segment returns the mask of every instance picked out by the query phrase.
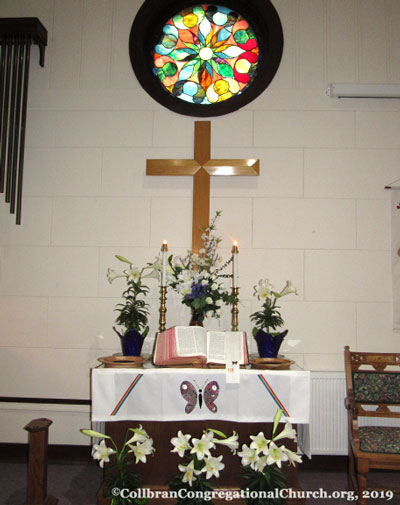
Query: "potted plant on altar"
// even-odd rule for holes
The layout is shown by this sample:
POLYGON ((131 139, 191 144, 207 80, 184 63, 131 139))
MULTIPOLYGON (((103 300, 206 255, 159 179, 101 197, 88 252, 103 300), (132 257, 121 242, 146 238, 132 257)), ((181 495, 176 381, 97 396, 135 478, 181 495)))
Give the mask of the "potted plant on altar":
POLYGON ((142 283, 144 278, 159 278, 159 271, 160 267, 159 260, 142 268, 134 267, 131 261, 122 256, 116 255, 118 260, 129 265, 129 268, 119 273, 109 267, 107 271, 107 277, 110 284, 117 278, 125 278, 127 284, 127 288, 123 293, 124 303, 118 304, 115 310, 120 312, 115 322, 123 327, 122 331, 118 331, 114 326, 113 328, 120 338, 121 342, 122 351, 125 356, 140 356, 143 342, 149 331, 148 321, 149 311, 149 306, 144 297, 149 293, 149 287, 142 283))
POLYGON ((276 358, 283 340, 287 334, 288 330, 282 331, 274 331, 285 324, 279 311, 280 307, 276 305, 278 300, 283 297, 292 293, 297 295, 297 290, 289 280, 286 285, 280 292, 272 291, 273 286, 268 279, 261 279, 254 288, 254 294, 260 301, 264 300, 261 310, 252 314, 250 318, 255 324, 252 333, 257 343, 258 350, 260 358, 276 358))
POLYGON ((139 488, 141 481, 137 473, 131 470, 130 467, 133 463, 146 463, 148 455, 152 455, 155 451, 152 440, 140 424, 138 428, 128 428, 123 445, 119 450, 111 437, 93 430, 85 429, 80 430, 84 435, 95 438, 102 438, 101 443, 93 445, 92 454, 93 459, 98 460, 100 468, 104 468, 104 464, 110 462, 113 468, 109 478, 105 481, 103 489, 103 494, 105 498, 110 497, 110 505, 121 505, 137 503, 139 502, 134 498, 118 492, 124 490, 134 491, 139 488), (107 446, 105 440, 110 440, 112 447, 107 446), (134 459, 128 456, 133 453, 134 459))
POLYGON ((191 438, 191 434, 183 434, 182 431, 178 431, 177 436, 171 439, 171 444, 175 447, 170 451, 177 453, 181 458, 185 458, 187 464, 179 464, 178 468, 181 473, 174 476, 168 485, 170 490, 178 493, 177 505, 208 505, 212 504, 211 497, 213 486, 210 480, 213 477, 219 478, 219 472, 223 470, 225 466, 222 462, 223 456, 214 457, 210 452, 219 444, 229 447, 234 454, 239 446, 237 433, 233 432, 232 436, 228 438, 225 434, 217 430, 208 429, 203 432, 201 439, 191 438))
POLYGON ((233 296, 227 289, 224 283, 225 278, 231 278, 232 274, 222 274, 223 270, 231 263, 232 258, 224 262, 217 250, 222 238, 215 236, 213 232, 216 228, 216 222, 223 212, 217 211, 215 216, 211 221, 209 227, 205 229, 202 235, 204 246, 198 253, 188 251, 185 257, 171 255, 168 259, 169 267, 170 287, 182 296, 182 303, 191 309, 191 318, 190 325, 202 325, 206 317, 220 318, 223 304, 232 304, 233 296))
POLYGON ((244 484, 241 488, 246 498, 247 505, 278 505, 286 503, 286 497, 282 491, 287 487, 286 478, 282 470, 282 463, 294 464, 302 462, 301 456, 288 449, 283 445, 278 445, 278 441, 285 438, 296 441, 296 432, 292 427, 290 423, 286 422, 285 427, 279 434, 275 435, 279 423, 282 416, 282 410, 278 409, 276 416, 275 414, 271 441, 266 439, 263 432, 250 436, 251 441, 250 446, 243 444, 241 451, 237 453, 241 460, 243 471, 244 484))

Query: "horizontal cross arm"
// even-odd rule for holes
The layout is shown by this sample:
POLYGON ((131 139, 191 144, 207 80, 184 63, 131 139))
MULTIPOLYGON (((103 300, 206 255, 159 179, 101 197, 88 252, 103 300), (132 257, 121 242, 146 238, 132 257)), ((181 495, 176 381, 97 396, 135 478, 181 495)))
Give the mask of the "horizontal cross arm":
POLYGON ((234 176, 259 176, 259 160, 253 159, 219 159, 217 160, 211 160, 204 164, 204 168, 208 173, 209 175, 234 176))
POLYGON ((194 160, 184 160, 178 159, 174 160, 166 159, 154 159, 150 160, 147 160, 146 167, 146 175, 155 176, 191 176, 195 174, 201 167, 199 163, 194 160))

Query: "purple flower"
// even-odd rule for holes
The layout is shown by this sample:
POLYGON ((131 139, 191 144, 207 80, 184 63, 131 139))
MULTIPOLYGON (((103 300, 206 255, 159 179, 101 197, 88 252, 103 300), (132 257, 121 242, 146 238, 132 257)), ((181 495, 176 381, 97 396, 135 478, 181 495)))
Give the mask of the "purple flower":
POLYGON ((186 295, 185 298, 188 300, 193 300, 196 298, 200 298, 205 296, 207 291, 207 286, 203 285, 199 282, 195 284, 192 287, 191 293, 186 295))

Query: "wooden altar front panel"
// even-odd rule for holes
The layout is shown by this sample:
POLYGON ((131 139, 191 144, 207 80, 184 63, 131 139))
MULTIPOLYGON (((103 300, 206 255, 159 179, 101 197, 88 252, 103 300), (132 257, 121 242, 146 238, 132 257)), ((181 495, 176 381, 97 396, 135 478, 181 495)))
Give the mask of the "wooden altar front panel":
MULTIPOLYGON (((146 464, 140 463, 134 466, 134 470, 142 476, 143 488, 163 490, 168 489, 168 482, 175 475, 179 473, 178 466, 185 461, 175 453, 170 452, 173 447, 170 442, 171 437, 175 437, 180 429, 184 434, 189 433, 195 438, 200 438, 204 429, 211 428, 219 430, 229 436, 235 431, 239 434, 239 444, 250 444, 250 435, 255 435, 262 431, 267 438, 271 438, 272 423, 241 423, 226 421, 201 421, 181 421, 177 422, 163 421, 122 421, 106 423, 106 434, 111 436, 116 444, 121 447, 124 441, 126 430, 130 427, 134 428, 141 424, 153 440, 156 451, 155 455, 147 458, 146 464)), ((212 478, 212 482, 215 488, 228 489, 238 489, 243 484, 240 478, 241 472, 241 457, 233 455, 227 447, 219 445, 212 451, 216 455, 222 454, 225 467, 220 473, 219 479, 212 478)), ((297 466, 291 466, 284 464, 284 472, 287 478, 287 488, 299 489, 297 466)), ((305 499, 287 499, 287 505, 305 505, 305 499)), ((286 438, 282 443, 291 450, 297 451, 296 443, 286 438)), ((97 505, 105 505, 110 502, 101 497, 101 490, 98 495, 97 505)), ((176 501, 162 499, 157 502, 168 505, 176 501)), ((231 500, 231 504, 244 504, 244 500, 231 500)), ((109 469, 105 466, 105 479, 109 469)), ((217 503, 221 500, 213 500, 217 503)))

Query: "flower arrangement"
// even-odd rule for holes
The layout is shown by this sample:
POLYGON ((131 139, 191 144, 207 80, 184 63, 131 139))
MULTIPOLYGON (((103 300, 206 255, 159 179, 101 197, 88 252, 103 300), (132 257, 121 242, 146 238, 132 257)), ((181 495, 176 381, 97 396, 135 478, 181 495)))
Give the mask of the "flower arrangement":
POLYGON ((112 497, 111 501, 111 505, 124 505, 128 503, 134 503, 134 499, 124 498, 119 495, 115 496, 112 492, 113 488, 122 489, 128 489, 132 491, 136 490, 140 484, 140 479, 136 472, 130 470, 130 466, 133 462, 133 458, 128 458, 129 454, 133 453, 136 465, 139 462, 146 463, 148 455, 152 455, 155 451, 153 445, 153 441, 140 424, 138 428, 128 428, 123 445, 119 450, 111 437, 93 430, 85 429, 79 430, 86 436, 102 439, 100 443, 93 445, 92 454, 93 459, 98 460, 100 468, 104 468, 104 464, 110 462, 110 456, 113 457, 113 465, 116 471, 105 482, 103 493, 105 497, 112 497), (113 447, 107 446, 105 440, 108 439, 113 447))
POLYGON ((182 494, 183 498, 178 498, 177 505, 196 505, 211 504, 210 500, 207 500, 207 493, 212 492, 213 487, 209 480, 213 477, 219 478, 219 473, 226 466, 222 463, 223 455, 216 457, 211 454, 211 450, 215 448, 216 444, 226 445, 235 454, 238 447, 238 435, 234 432, 229 438, 223 433, 217 430, 211 429, 206 429, 200 439, 192 438, 190 434, 183 434, 182 431, 178 431, 177 436, 171 439, 171 444, 175 447, 170 451, 176 453, 182 458, 186 458, 186 464, 179 464, 178 468, 181 473, 173 477, 169 484, 170 490, 178 492, 183 489, 200 493, 194 497, 187 497, 188 493, 182 494))
POLYGON ((205 317, 220 318, 223 304, 230 305, 234 299, 225 287, 224 278, 231 278, 232 274, 223 274, 222 271, 231 263, 232 257, 224 263, 217 250, 222 239, 214 234, 217 220, 223 212, 217 211, 208 228, 204 229, 202 236, 204 243, 204 248, 200 249, 199 253, 187 252, 186 257, 170 256, 168 260, 170 280, 169 285, 182 296, 182 303, 191 308, 194 318, 201 324, 205 317))
POLYGON ((123 293, 124 303, 118 304, 116 310, 119 314, 115 322, 123 327, 123 332, 121 333, 114 326, 114 331, 123 339, 132 329, 141 334, 142 340, 146 337, 149 331, 148 321, 149 313, 149 306, 143 298, 149 293, 149 287, 142 283, 144 278, 159 278, 159 262, 149 264, 142 268, 134 267, 132 262, 123 256, 115 255, 118 260, 129 265, 129 268, 119 273, 109 267, 107 271, 107 277, 110 284, 117 278, 124 278, 127 284, 127 288, 123 293))
POLYGON ((297 289, 292 285, 291 281, 287 281, 285 287, 279 292, 273 291, 273 286, 269 281, 269 279, 261 279, 255 287, 254 285, 254 294, 260 301, 264 300, 261 311, 257 311, 250 316, 250 319, 257 325, 253 330, 253 337, 259 328, 269 332, 270 330, 275 330, 284 324, 284 322, 276 304, 278 299, 282 298, 282 297, 293 293, 297 295, 297 289))
POLYGON ((249 446, 243 443, 241 451, 237 453, 241 460, 243 471, 243 477, 245 482, 241 489, 247 491, 248 498, 246 498, 247 505, 279 505, 285 503, 285 498, 280 495, 279 491, 286 488, 286 479, 282 469, 282 463, 294 464, 302 462, 301 456, 288 449, 283 445, 276 444, 278 441, 285 438, 297 441, 296 432, 292 427, 290 423, 286 422, 284 429, 279 433, 275 435, 277 428, 282 416, 282 410, 278 409, 276 416, 275 414, 271 441, 266 439, 263 432, 257 434, 249 437, 252 441, 249 446), (256 492, 257 497, 250 497, 255 494, 251 492, 256 492))

